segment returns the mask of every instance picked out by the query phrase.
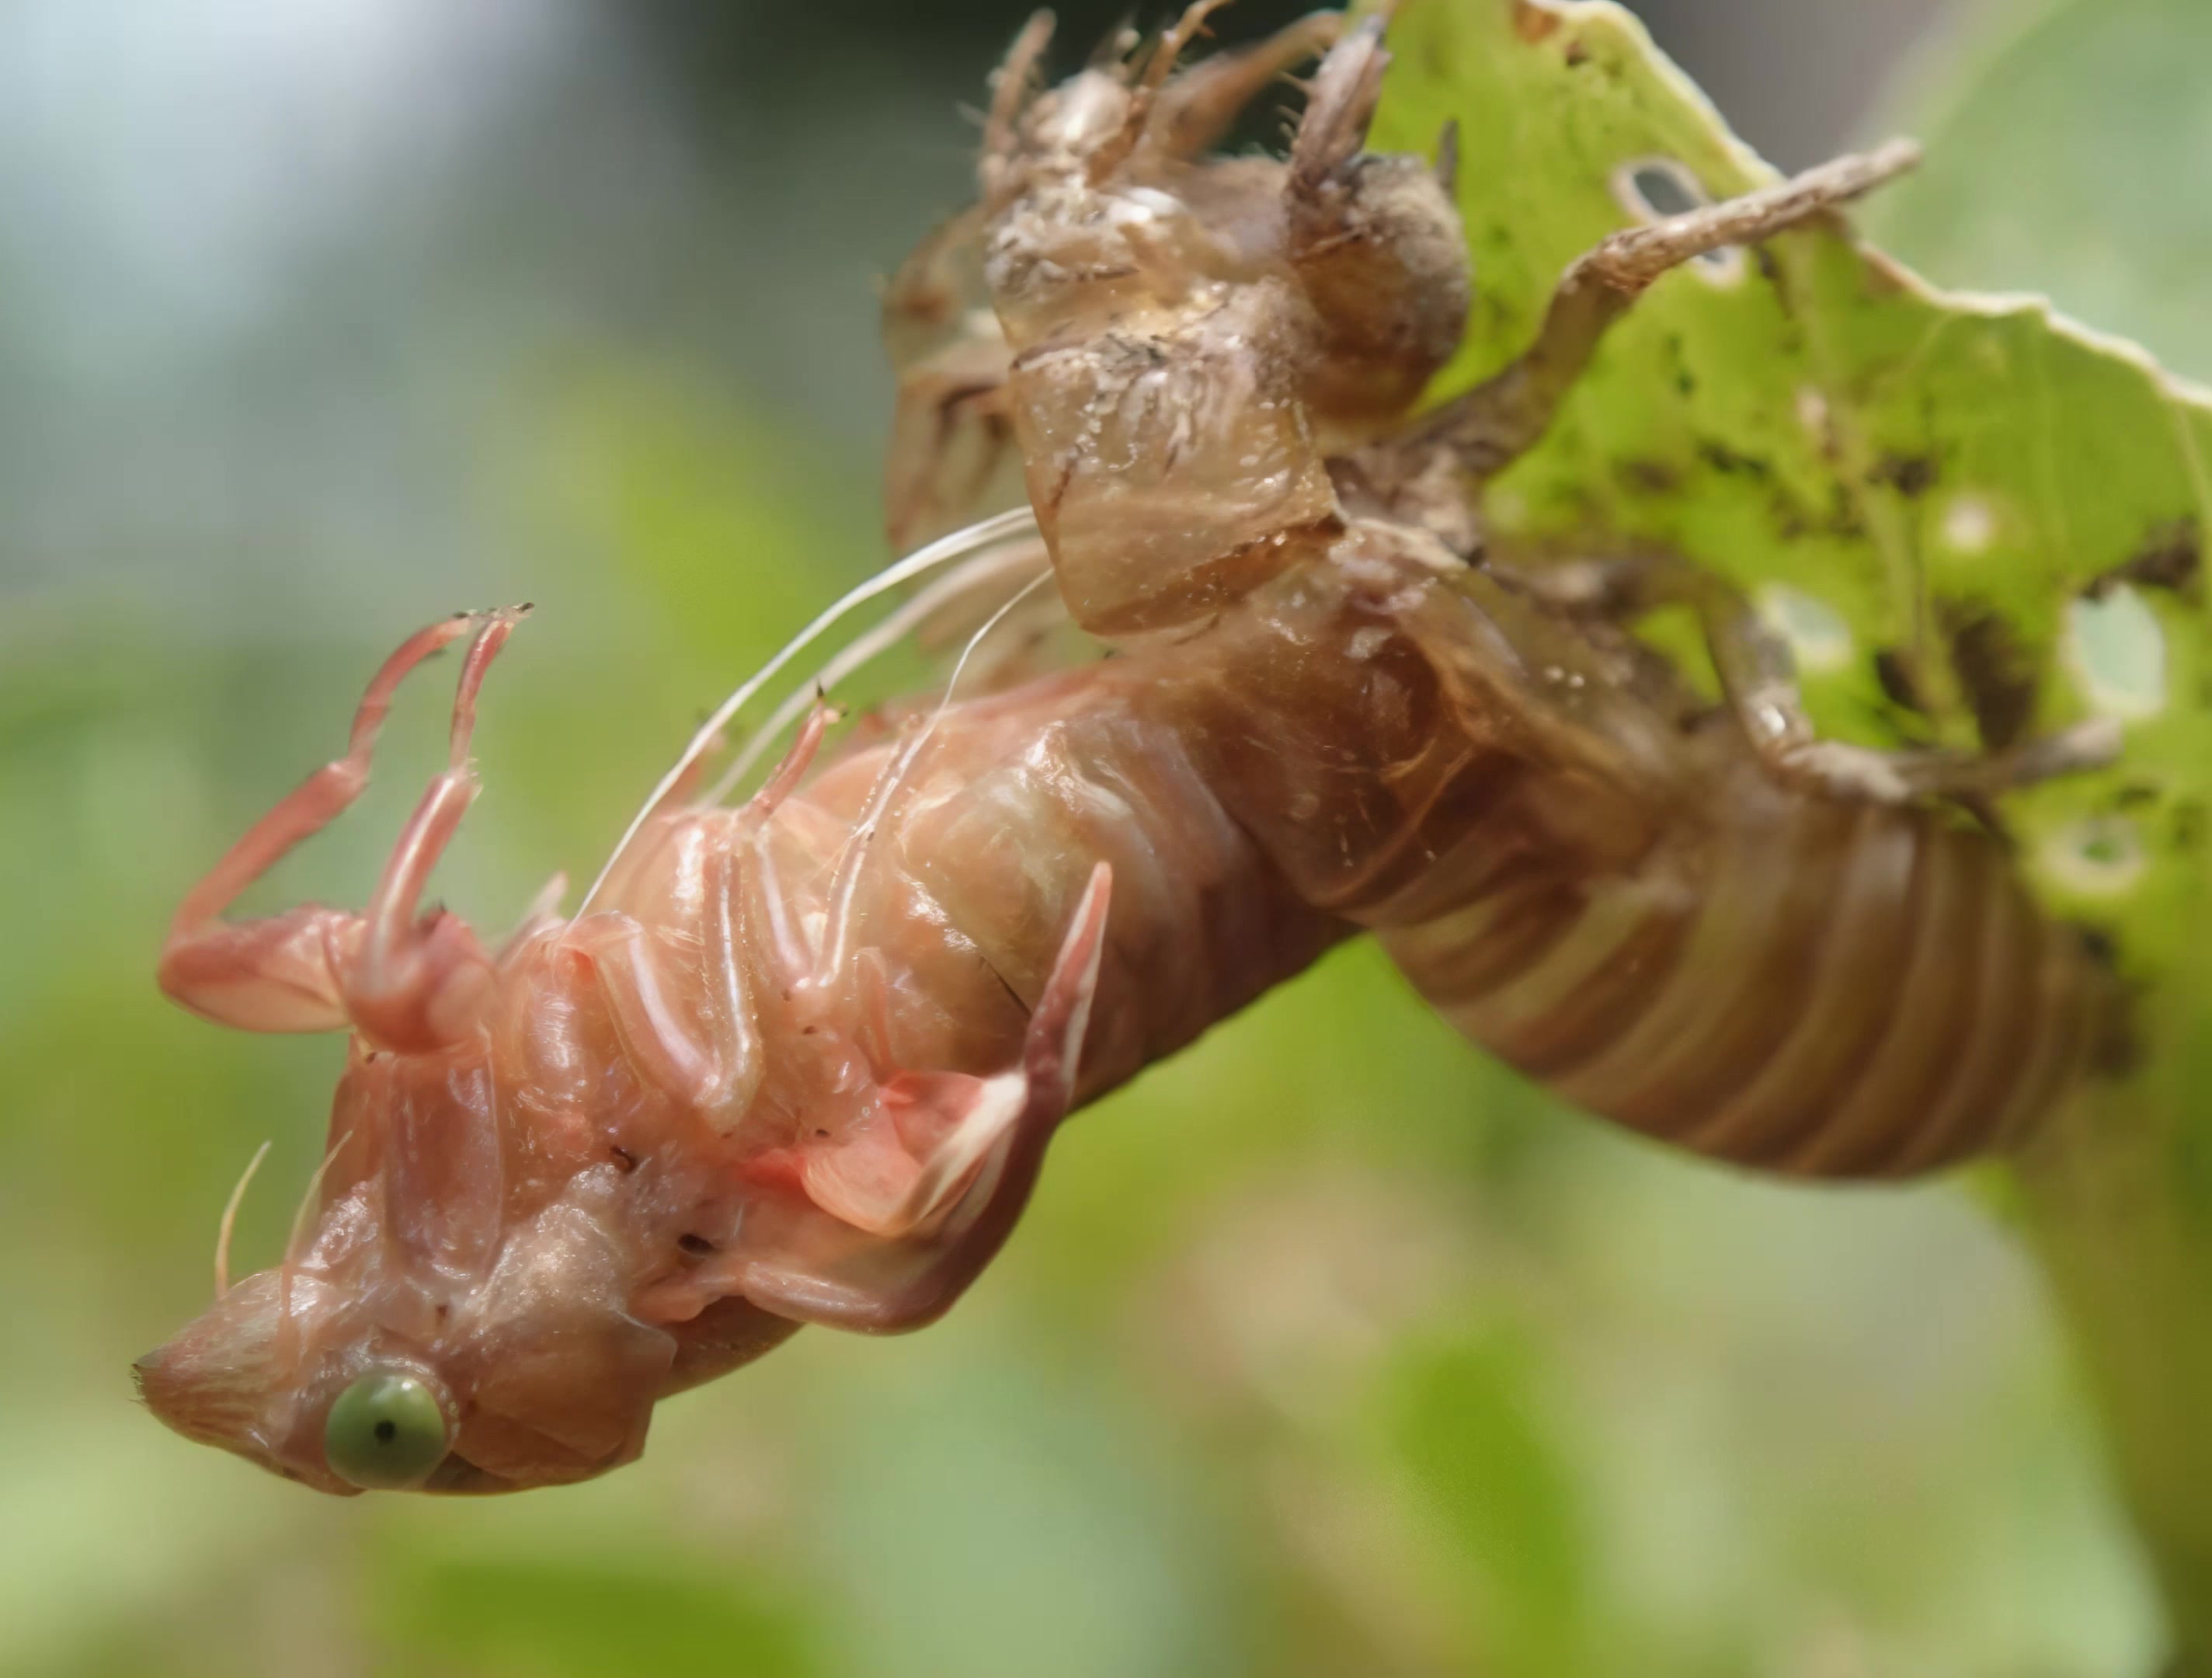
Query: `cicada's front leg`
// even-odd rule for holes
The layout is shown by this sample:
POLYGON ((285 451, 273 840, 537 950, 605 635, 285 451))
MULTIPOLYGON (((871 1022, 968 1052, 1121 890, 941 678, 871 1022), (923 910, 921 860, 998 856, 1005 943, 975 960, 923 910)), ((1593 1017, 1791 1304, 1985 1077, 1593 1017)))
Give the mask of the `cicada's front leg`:
POLYGON ((1148 125, 1150 136, 1163 155, 1176 161, 1194 161, 1221 141, 1244 110, 1275 81, 1336 46, 1344 28, 1341 13, 1317 10, 1284 27, 1264 40, 1240 49, 1219 52, 1178 75, 1162 92, 1148 125))
POLYGON ((1318 344, 1301 382, 1301 396, 1329 442, 1364 441, 1378 426, 1401 417, 1460 344, 1472 300, 1472 279, 1462 226, 1450 196, 1456 161, 1456 131, 1440 135, 1435 163, 1411 155, 1370 154, 1364 149, 1388 63, 1382 18, 1364 22, 1323 60, 1291 150, 1285 192, 1286 253, 1318 324, 1318 344))
POLYGON ((356 709, 347 754, 319 769, 252 827, 185 897, 171 927, 159 966, 159 983, 173 1000, 204 1017, 247 1030, 291 1033, 357 1027, 386 1047, 414 1047, 449 1038, 489 963, 467 927, 442 913, 418 921, 416 912, 428 874, 477 789, 467 754, 482 677, 519 616, 502 611, 445 620, 410 636, 380 668, 356 709), (374 744, 398 685, 424 659, 473 630, 454 705, 450 766, 434 781, 404 831, 365 915, 314 905, 243 922, 222 918, 230 903, 289 851, 342 815, 367 784, 374 744))
POLYGON ((1840 157, 1775 185, 1616 234, 1572 263, 1558 284, 1534 343, 1517 360, 1486 383, 1437 410, 1421 425, 1418 440, 1445 445, 1464 471, 1483 481, 1524 453, 1547 431, 1564 398, 1581 378, 1603 335, 1660 277, 1698 257, 1727 246, 1756 243, 1816 220, 1903 173, 1919 161, 1917 147, 1899 141, 1868 155, 1840 157))

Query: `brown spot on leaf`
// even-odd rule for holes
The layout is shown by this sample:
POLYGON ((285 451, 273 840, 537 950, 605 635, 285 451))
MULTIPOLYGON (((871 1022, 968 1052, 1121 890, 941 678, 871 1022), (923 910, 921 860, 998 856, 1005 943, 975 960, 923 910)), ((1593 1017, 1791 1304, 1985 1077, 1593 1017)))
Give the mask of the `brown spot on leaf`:
POLYGON ((2099 575, 2083 591, 2087 599, 2101 599, 2117 585, 2125 582, 2195 597, 2202 572, 2201 538, 2196 520, 2187 518, 2154 529, 2140 549, 2124 561, 2099 575))
POLYGON ((1830 533, 1846 539, 1855 539, 1865 536, 1865 526, 1858 510, 1857 504, 1848 484, 1839 478, 1832 482, 1831 495, 1831 505, 1826 527, 1830 533))
MULTIPOLYGON (((2094 1071, 2108 1077, 2125 1077, 2141 1067, 2146 1052, 2137 1022, 2139 987, 2120 982, 2114 987, 2112 1005, 2100 1010, 2089 1047, 2090 1065, 2094 1071)), ((2077 921, 2069 924, 2087 958, 2118 978, 2121 951, 2111 928, 2077 921)))
POLYGON ((1620 461, 1615 467, 1616 475, 1625 489, 1635 495, 1668 495, 1680 487, 1680 476, 1674 468, 1663 461, 1635 459, 1620 461))
POLYGON ((1890 453, 1883 456, 1869 474, 1869 483, 1888 487, 1908 498, 1918 498, 1932 488, 1938 477, 1938 465, 1932 456, 1890 453))
POLYGON ((1953 665, 1974 717, 1984 751, 2002 751, 2023 739, 2033 715, 2038 694, 2034 660, 2023 650, 2003 617, 1984 608, 1954 602, 1944 604, 1940 611, 1949 642, 1953 665))
POLYGON ((1564 56, 1565 64, 1570 68, 1577 68, 1588 62, 1590 57, 1589 48, 1581 38, 1577 37, 1569 40, 1565 47, 1564 56))
POLYGON ((2173 841, 2177 848, 2185 850, 2195 850, 2203 836, 2205 829, 2205 811, 2203 805, 2194 800, 2180 800, 2173 806, 2172 816, 2173 841))
POLYGON ((1914 670, 1911 655, 1900 648, 1889 647, 1877 650, 1873 663, 1877 680, 1885 696, 1897 706, 1924 715, 1929 712, 1923 684, 1914 670))
POLYGON ((1738 452, 1717 439, 1703 439, 1697 443, 1698 457, 1716 471, 1729 475, 1746 475, 1762 478, 1770 476, 1772 469, 1769 462, 1762 459, 1738 452))
POLYGON ((1795 311, 1795 299, 1785 284, 1778 260, 1769 247, 1763 244, 1753 247, 1752 257, 1764 281, 1776 291, 1778 300, 1785 314, 1793 314, 1795 311))

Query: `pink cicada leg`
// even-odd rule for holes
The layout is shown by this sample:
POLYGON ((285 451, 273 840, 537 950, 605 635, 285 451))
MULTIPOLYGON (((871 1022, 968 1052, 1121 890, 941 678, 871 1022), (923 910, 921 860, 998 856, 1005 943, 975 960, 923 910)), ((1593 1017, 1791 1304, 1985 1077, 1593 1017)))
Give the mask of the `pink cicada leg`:
POLYGON ((1099 974, 1111 891, 1111 869, 1103 863, 1093 872, 1029 1026, 1020 1067, 991 1079, 909 1074, 908 1098, 941 1105, 942 1139, 878 1217, 878 1234, 843 1227, 817 1237, 797 1255, 740 1257, 727 1277, 730 1290, 780 1316, 862 1332, 890 1333, 926 1326, 950 1308, 1002 1247, 1028 1201, 1051 1137, 1073 1103, 1078 1066, 1099 974))
POLYGON ((463 666, 452 715, 448 766, 434 779, 401 834, 363 917, 357 951, 342 974, 341 992, 347 1016, 361 1032, 380 1046, 404 1051, 428 1050, 458 1040, 471 1027, 474 1006, 490 982, 490 960, 471 931, 456 917, 441 911, 421 917, 419 907, 428 878, 481 787, 468 755, 484 674, 526 608, 483 614, 463 666))
POLYGON ((605 910, 580 919, 565 934, 566 946, 588 958, 627 1056, 653 1084, 718 1124, 741 1112, 757 1085, 762 1061, 758 1031, 746 1001, 739 926, 749 912, 771 926, 779 963, 793 977, 804 971, 807 955, 781 919, 781 892, 773 885, 773 861, 765 850, 746 854, 754 871, 749 881, 738 864, 744 835, 756 835, 806 775, 837 713, 818 702, 809 713, 784 758, 740 812, 720 819, 739 830, 702 846, 702 892, 689 915, 664 930, 679 934, 680 954, 629 914, 605 910), (705 976, 708 1029, 700 1029, 681 987, 695 963, 705 976), (748 884, 757 894, 750 905, 742 900, 748 884))
POLYGON ((441 621, 414 634, 387 658, 370 682, 356 712, 346 754, 317 770, 253 825, 187 894, 171 925, 157 970, 160 986, 173 1000, 204 1018, 248 1031, 298 1032, 339 1029, 347 1024, 341 968, 362 940, 362 918, 356 914, 313 903, 279 915, 242 921, 224 921, 223 913, 246 889, 298 844, 331 824, 354 802, 368 782, 374 745, 399 684, 424 660, 471 629, 475 620, 465 617, 441 621))

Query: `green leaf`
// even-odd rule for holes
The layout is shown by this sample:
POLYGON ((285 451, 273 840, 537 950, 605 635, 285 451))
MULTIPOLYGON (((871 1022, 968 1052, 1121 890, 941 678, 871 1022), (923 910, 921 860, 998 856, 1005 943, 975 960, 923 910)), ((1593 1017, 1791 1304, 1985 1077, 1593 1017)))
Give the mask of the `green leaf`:
MULTIPOLYGON (((1793 635, 1815 720, 1838 738, 1973 745, 1992 730, 2046 732, 2101 714, 2127 725, 2125 764, 2029 790, 2007 803, 2033 883, 2056 910, 2109 933, 2130 976, 2156 984, 2195 958, 2212 777, 2212 715, 2197 700, 2208 673, 2202 596, 2164 583, 2186 568, 2212 499, 2212 398, 2161 373, 2137 350, 2059 319, 2039 300, 1943 294, 1838 230, 1793 234, 1745 258, 1669 275, 1616 328, 1547 441, 1498 482, 1486 510, 1498 528, 1589 541, 1663 540, 1740 582, 1793 635), (2106 592, 2101 615, 2082 605, 2082 591, 2133 562, 2142 576, 2106 592)), ((1526 345, 1553 284, 1573 257, 1632 221, 1632 172, 1662 168, 1716 198, 1774 179, 1617 5, 1511 0, 1429 0, 1403 9, 1377 144, 1425 151, 1448 120, 1461 127, 1460 194, 1480 298, 1468 345, 1437 385, 1442 398, 1495 371, 1526 345)))

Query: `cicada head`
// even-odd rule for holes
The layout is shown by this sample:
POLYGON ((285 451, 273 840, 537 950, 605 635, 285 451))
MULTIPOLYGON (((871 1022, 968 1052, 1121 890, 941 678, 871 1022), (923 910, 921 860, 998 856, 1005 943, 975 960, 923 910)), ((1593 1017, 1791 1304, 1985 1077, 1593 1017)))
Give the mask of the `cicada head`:
POLYGON ((632 1316, 637 1189, 619 1158, 563 1155, 540 1125, 515 1127, 502 1106, 535 1093, 501 1085, 483 1048, 407 1056, 356 1046, 337 1097, 331 1152, 283 1263, 229 1286, 198 1319, 135 1367, 146 1405, 178 1432, 334 1494, 379 1488, 466 1493, 516 1490, 589 1478, 637 1456, 657 1397, 757 1354, 794 1326, 748 1310, 725 1310, 673 1333, 632 1316))

